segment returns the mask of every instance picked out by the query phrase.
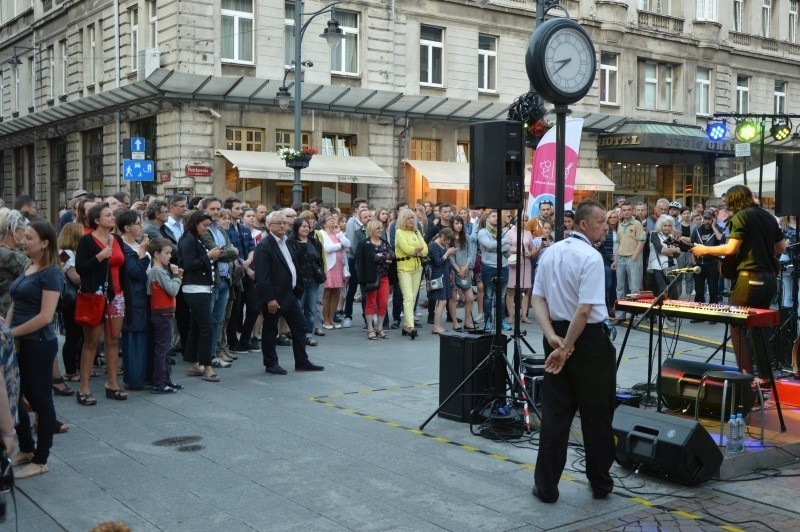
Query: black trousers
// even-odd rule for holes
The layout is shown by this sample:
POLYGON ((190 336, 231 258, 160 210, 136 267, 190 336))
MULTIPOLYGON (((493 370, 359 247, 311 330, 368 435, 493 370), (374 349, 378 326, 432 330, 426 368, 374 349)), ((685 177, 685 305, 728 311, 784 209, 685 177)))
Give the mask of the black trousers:
MULTIPOLYGON (((544 373, 542 390, 542 418, 539 449, 535 471, 535 483, 544 499, 555 501, 559 496, 558 483, 566 463, 570 429, 575 413, 579 410, 586 454, 586 474, 594 492, 612 492, 613 482, 609 472, 614 458, 614 445, 612 423, 615 404, 615 349, 601 327, 587 325, 575 344, 575 350, 559 374, 544 373)), ((562 338, 567 334, 568 322, 555 322, 554 331, 562 338)), ((553 351, 545 339, 543 343, 546 357, 553 351)))
POLYGON ((52 445, 56 418, 53 401, 52 384, 52 364, 58 350, 58 339, 49 340, 20 338, 19 343, 18 363, 19 365, 21 392, 19 399, 19 421, 16 428, 18 435, 20 452, 33 452, 32 462, 46 465, 52 445), (23 398, 27 400, 33 411, 39 414, 36 443, 34 441, 28 411, 24 405, 23 398))
MULTIPOLYGON (((731 305, 768 309, 777 290, 777 279, 775 275, 767 272, 740 272, 738 277, 732 289, 729 301, 731 305)), ((767 377, 769 364, 768 359, 768 332, 772 328, 764 327, 754 327, 749 329, 753 349, 752 354, 755 358, 760 377, 767 377)), ((740 326, 733 326, 731 334, 741 336, 748 330, 740 326)), ((748 361, 738 360, 740 367, 747 371, 752 373, 752 364, 748 361)))
POLYGON ((183 292, 180 290, 176 298, 176 309, 175 316, 178 333, 180 338, 181 348, 185 350, 187 344, 191 318, 190 311, 185 299, 183 292))
POLYGON ((306 344, 306 320, 299 301, 293 296, 288 307, 282 307, 274 314, 270 313, 265 305, 262 309, 263 317, 263 329, 261 342, 264 367, 271 367, 279 364, 276 348, 276 338, 278 334, 278 326, 279 318, 283 317, 288 325, 292 336, 292 346, 296 366, 308 363, 308 356, 305 348, 306 344))
POLYGON ((65 340, 62 349, 62 358, 64 365, 66 375, 72 375, 79 372, 79 362, 83 344, 83 327, 75 323, 74 318, 74 306, 62 313, 65 331, 65 340))
POLYGON ((701 270, 699 274, 694 274, 695 290, 695 302, 705 302, 705 295, 706 285, 708 286, 709 298, 709 303, 719 303, 719 281, 720 279, 719 262, 716 261, 711 263, 699 264, 701 270))
POLYGON ((203 366, 211 364, 212 358, 216 350, 216 346, 212 346, 213 325, 212 314, 212 293, 190 293, 183 295, 191 316, 189 332, 183 354, 184 360, 191 363, 198 363, 203 366))
POLYGON ((249 344, 255 323, 258 317, 260 310, 254 281, 246 276, 242 279, 243 290, 236 300, 233 301, 231 312, 227 327, 226 334, 229 346, 236 346, 237 344, 246 348, 249 344))

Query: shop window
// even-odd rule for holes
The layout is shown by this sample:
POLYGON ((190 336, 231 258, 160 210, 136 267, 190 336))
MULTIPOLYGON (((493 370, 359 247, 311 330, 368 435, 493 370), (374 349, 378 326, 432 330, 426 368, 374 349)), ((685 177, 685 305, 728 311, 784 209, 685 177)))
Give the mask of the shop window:
MULTIPOLYGON (((285 148, 294 148, 294 132, 289 130, 276 130, 276 151, 285 148)), ((301 148, 306 147, 310 147, 310 140, 311 136, 310 132, 301 132, 301 148)))
POLYGON ((264 151, 264 130, 255 128, 226 127, 226 149, 240 151, 253 151, 257 152, 264 151))
POLYGON ((83 136, 83 167, 84 179, 83 188, 87 191, 102 195, 103 191, 103 127, 86 131, 83 136))
POLYGON ((344 156, 351 156, 353 153, 356 137, 353 135, 327 134, 323 134, 322 139, 321 155, 344 156))
POLYGON ((409 158, 412 160, 419 160, 436 161, 440 160, 440 141, 433 139, 411 139, 410 146, 410 151, 409 158))

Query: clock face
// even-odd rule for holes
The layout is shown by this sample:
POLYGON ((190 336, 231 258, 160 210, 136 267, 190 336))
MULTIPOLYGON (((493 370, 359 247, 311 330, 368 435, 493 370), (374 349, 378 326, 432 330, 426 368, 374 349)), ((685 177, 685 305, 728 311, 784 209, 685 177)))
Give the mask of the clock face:
POLYGON ((539 25, 531 36, 525 59, 526 68, 532 87, 543 99, 556 104, 570 104, 581 100, 589 91, 593 84, 596 71, 596 59, 594 46, 588 34, 577 22, 566 18, 553 18, 539 25))
POLYGON ((588 84, 593 83, 594 73, 594 48, 583 33, 573 28, 567 27, 553 34, 545 45, 544 56, 544 66, 546 74, 554 88, 568 94, 579 92, 588 84))

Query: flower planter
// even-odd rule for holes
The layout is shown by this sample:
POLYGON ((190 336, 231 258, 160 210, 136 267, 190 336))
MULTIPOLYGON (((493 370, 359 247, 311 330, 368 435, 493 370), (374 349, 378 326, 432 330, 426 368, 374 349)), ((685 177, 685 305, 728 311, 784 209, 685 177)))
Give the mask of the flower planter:
POLYGON ((290 159, 286 159, 285 163, 287 167, 301 169, 306 168, 309 166, 312 155, 310 154, 297 154, 294 158, 290 159))

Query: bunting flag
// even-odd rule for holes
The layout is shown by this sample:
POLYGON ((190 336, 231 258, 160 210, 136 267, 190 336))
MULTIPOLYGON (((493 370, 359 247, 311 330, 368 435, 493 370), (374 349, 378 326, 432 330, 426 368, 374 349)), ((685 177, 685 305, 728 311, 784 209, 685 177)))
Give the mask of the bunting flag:
MULTIPOLYGON (((531 218, 539 215, 539 203, 544 200, 550 200, 555 206, 556 127, 554 126, 544 134, 535 151, 532 160, 530 181, 529 185, 528 214, 531 218)), ((565 202, 564 209, 571 209, 573 201, 575 180, 579 161, 578 157, 583 124, 583 118, 567 118, 565 132, 565 202)))

